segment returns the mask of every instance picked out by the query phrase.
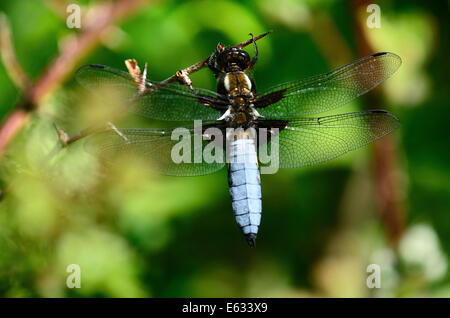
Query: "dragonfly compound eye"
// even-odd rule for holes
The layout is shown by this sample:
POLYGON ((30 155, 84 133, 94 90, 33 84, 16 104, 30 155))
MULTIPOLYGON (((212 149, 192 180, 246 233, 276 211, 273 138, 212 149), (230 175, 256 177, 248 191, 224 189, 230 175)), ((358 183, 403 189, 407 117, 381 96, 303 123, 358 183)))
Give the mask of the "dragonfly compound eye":
POLYGON ((247 52, 237 48, 234 47, 223 50, 218 57, 218 63, 224 71, 228 71, 233 68, 237 67, 242 70, 248 67, 250 63, 250 57, 247 52))

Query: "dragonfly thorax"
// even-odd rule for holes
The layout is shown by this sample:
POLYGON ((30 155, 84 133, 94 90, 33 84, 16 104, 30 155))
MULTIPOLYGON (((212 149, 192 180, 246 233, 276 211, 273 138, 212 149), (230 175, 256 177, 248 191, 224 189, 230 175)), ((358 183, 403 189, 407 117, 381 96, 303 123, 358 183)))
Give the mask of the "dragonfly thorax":
POLYGON ((237 128, 241 127, 246 129, 254 126, 254 122, 261 116, 256 110, 253 106, 253 104, 245 104, 241 105, 230 105, 228 109, 218 120, 224 120, 227 124, 228 127, 237 128))
POLYGON ((233 72, 229 72, 221 74, 218 78, 217 85, 217 91, 221 94, 228 96, 231 99, 239 97, 248 98, 253 98, 254 94, 254 84, 252 80, 248 75, 248 74, 242 71, 237 71, 233 72))
POLYGON ((218 78, 218 91, 227 96, 229 103, 229 108, 220 119, 222 119, 229 123, 229 126, 234 127, 244 127, 251 126, 252 121, 256 120, 259 116, 254 107, 253 101, 254 97, 254 84, 250 77, 244 71, 239 71, 235 72, 231 72, 225 73, 218 78))
POLYGON ((251 127, 254 121, 260 116, 257 112, 254 106, 255 88, 254 82, 247 73, 255 63, 256 59, 251 60, 249 54, 245 51, 238 47, 224 47, 219 43, 216 50, 211 56, 208 61, 208 66, 214 73, 217 78, 217 92, 222 95, 227 97, 229 103, 229 107, 218 120, 223 120, 227 123, 229 127, 251 127))

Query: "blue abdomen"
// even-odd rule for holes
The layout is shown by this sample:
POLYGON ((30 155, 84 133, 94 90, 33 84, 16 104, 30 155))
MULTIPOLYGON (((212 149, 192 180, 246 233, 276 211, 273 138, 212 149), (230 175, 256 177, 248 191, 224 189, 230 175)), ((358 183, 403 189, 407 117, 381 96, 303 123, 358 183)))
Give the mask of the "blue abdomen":
POLYGON ((237 222, 246 237, 250 246, 254 246, 256 237, 260 223, 262 207, 261 194, 260 173, 257 162, 257 157, 255 144, 253 139, 235 139, 231 145, 231 152, 229 168, 228 172, 229 178, 230 193, 232 201, 232 206, 235 216, 237 222))

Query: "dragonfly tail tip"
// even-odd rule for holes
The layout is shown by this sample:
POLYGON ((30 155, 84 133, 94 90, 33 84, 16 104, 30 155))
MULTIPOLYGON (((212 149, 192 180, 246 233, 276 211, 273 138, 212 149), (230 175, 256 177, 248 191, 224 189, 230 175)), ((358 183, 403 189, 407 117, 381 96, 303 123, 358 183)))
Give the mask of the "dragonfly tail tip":
POLYGON ((252 233, 250 233, 246 235, 247 241, 249 245, 251 248, 255 247, 256 243, 256 234, 252 233))

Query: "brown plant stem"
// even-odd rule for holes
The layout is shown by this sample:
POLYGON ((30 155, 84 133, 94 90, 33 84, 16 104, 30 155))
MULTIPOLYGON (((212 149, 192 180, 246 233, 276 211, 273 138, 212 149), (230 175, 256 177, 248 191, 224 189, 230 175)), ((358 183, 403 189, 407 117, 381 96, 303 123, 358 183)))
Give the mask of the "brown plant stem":
MULTIPOLYGON (((397 150, 394 137, 391 135, 385 137, 374 143, 373 150, 373 165, 375 182, 376 196, 381 216, 385 226, 388 242, 395 248, 403 234, 405 227, 406 212, 401 194, 401 183, 398 176, 397 155, 397 150)), ((364 0, 354 0, 352 3, 352 17, 356 32, 357 46, 359 55, 368 55, 375 52, 368 40, 364 28, 366 23, 361 23, 360 15, 367 16, 366 8, 371 2, 364 0)), ((381 103, 381 97, 378 90, 374 90, 365 95, 368 108, 377 108, 381 103)))
MULTIPOLYGON (((1 54, 3 62, 13 82, 22 91, 23 99, 6 117, 3 121, 0 127, 0 159, 2 158, 10 142, 28 120, 28 113, 33 110, 39 107, 40 103, 64 81, 69 76, 80 61, 99 43, 100 39, 109 26, 130 14, 146 1, 143 0, 120 0, 122 1, 108 2, 97 9, 98 14, 90 21, 86 23, 87 27, 78 35, 72 37, 61 50, 57 56, 51 61, 37 81, 34 83, 29 83, 15 57, 11 37, 11 31, 8 23, 3 21, 1 27, 1 54)), ((7 19, 3 15, 2 20, 7 19)))
POLYGON ((17 59, 14 48, 12 39, 11 28, 8 19, 4 13, 0 13, 0 52, 4 67, 8 75, 16 87, 21 91, 25 91, 31 84, 30 80, 22 68, 20 64, 17 59))

